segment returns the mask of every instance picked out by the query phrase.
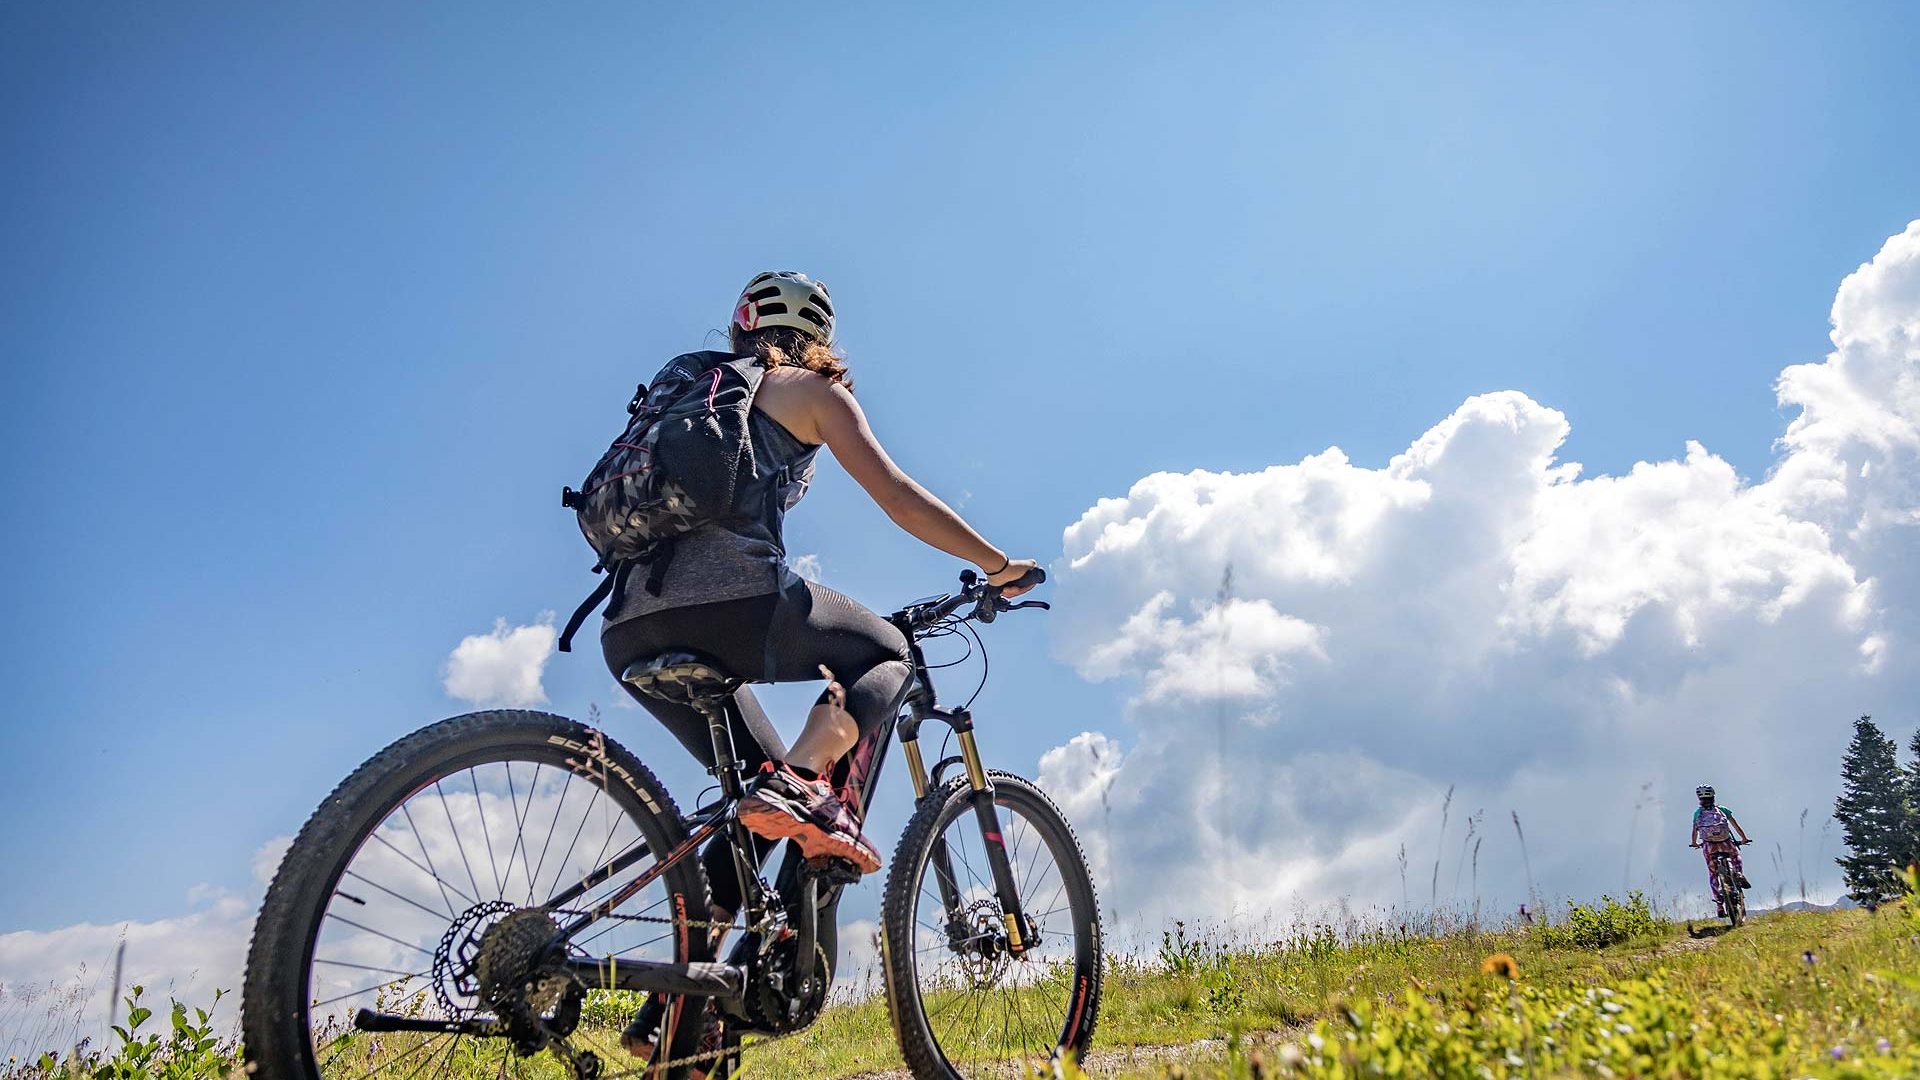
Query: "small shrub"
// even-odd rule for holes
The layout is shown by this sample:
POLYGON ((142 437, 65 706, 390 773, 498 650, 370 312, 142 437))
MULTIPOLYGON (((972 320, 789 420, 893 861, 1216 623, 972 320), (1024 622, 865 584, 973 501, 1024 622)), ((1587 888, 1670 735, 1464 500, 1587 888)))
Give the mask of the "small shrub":
POLYGON ((603 1028, 622 1029, 630 1022, 645 1000, 647 994, 640 992, 616 990, 595 990, 587 993, 582 1008, 581 1025, 591 1028, 603 1028))
MULTIPOLYGON (((118 1044, 110 1053, 100 1050, 84 1050, 64 1058, 48 1052, 24 1070, 11 1070, 13 1075, 40 1077, 49 1080, 198 1080, 202 1078, 228 1076, 240 1068, 238 1044, 216 1036, 210 1009, 191 1008, 178 1000, 170 1001, 169 1028, 165 1033, 143 1029, 156 1014, 142 1002, 145 988, 135 985, 124 1001, 127 1011, 126 1024, 111 1027, 118 1044)), ((214 1008, 226 992, 216 991, 214 1008)))
POLYGON ((1317 924, 1309 930, 1296 930, 1291 937, 1279 943, 1279 949, 1309 962, 1332 960, 1341 950, 1342 944, 1331 925, 1317 924))
POLYGON ((1644 895, 1635 889, 1624 904, 1604 894, 1597 906, 1569 902, 1569 911, 1563 922, 1557 925, 1538 925, 1531 930, 1535 939, 1543 948, 1594 951, 1663 932, 1669 924, 1653 912, 1644 895))
POLYGON ((1184 921, 1176 921, 1172 931, 1163 931, 1159 959, 1169 973, 1184 976, 1196 976, 1206 971, 1231 963, 1230 951, 1226 945, 1214 942, 1206 936, 1187 937, 1184 921))

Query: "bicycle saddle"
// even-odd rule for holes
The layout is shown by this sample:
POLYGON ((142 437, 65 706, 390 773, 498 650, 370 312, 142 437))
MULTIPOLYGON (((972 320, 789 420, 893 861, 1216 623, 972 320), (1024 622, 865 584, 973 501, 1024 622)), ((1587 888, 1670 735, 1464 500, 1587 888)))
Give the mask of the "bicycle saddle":
POLYGON ((730 696, 745 680, 729 674, 714 658, 691 650, 674 649, 634 661, 621 672, 621 680, 656 698, 688 704, 730 696))

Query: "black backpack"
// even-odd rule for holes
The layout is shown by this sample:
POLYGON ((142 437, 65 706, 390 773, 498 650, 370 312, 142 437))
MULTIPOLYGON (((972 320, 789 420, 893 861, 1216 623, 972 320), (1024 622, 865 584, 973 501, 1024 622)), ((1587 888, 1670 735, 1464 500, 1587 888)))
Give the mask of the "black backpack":
POLYGON ((616 605, 629 573, 638 562, 648 565, 647 590, 658 596, 674 539, 707 524, 737 527, 755 522, 764 499, 754 494, 757 478, 750 428, 751 408, 765 369, 756 357, 704 350, 675 357, 647 384, 640 385, 626 409, 630 415, 624 429, 591 470, 578 491, 563 487, 562 505, 575 511, 581 531, 599 558, 593 570, 607 576, 573 615, 559 639, 560 651, 570 651, 571 638, 588 614, 610 595, 616 605))

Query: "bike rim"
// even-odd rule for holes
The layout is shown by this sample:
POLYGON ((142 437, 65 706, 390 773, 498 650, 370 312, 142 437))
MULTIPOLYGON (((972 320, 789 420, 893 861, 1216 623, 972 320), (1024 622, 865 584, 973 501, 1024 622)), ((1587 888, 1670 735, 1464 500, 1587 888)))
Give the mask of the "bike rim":
MULTIPOLYGON (((1008 854, 1028 918, 1037 926, 1036 944, 1022 959, 955 951, 947 929, 945 904, 930 859, 923 859, 914 892, 912 953, 915 987, 928 1030, 951 1068, 969 1075, 993 1074, 1024 1075, 1024 1064, 1047 1059, 1069 1040, 1078 1023, 1072 1015, 1092 945, 1091 912, 1075 910, 1091 904, 1067 868, 1077 866, 1070 841, 1017 803, 996 797, 1008 854)), ((982 838, 970 805, 960 798, 948 810, 939 835, 946 841, 968 928, 965 937, 973 950, 988 936, 1005 937, 982 838)))
MULTIPOLYGON (((325 1080, 413 1080, 457 1074, 524 1075, 533 1067, 502 1038, 439 1033, 365 1033, 351 1026, 358 1008, 423 1019, 462 1019, 486 1013, 471 986, 472 946, 511 911, 543 905, 646 839, 647 810, 618 784, 609 785, 558 748, 516 747, 473 752, 440 767, 365 829, 334 872, 304 950, 305 1023, 316 1073, 325 1080)), ((602 919, 573 938, 574 952, 631 960, 678 960, 680 930, 668 923, 602 919)), ((640 997, 594 992, 585 1003, 586 1014, 567 1040, 613 1064, 623 1059, 619 1032, 640 997)), ((621 913, 665 920, 672 913, 674 897, 664 876, 621 905, 621 913)), ((652 864, 650 858, 563 901, 562 911, 587 911, 652 864)), ((557 1011, 564 988, 552 983, 538 993, 557 1011)))

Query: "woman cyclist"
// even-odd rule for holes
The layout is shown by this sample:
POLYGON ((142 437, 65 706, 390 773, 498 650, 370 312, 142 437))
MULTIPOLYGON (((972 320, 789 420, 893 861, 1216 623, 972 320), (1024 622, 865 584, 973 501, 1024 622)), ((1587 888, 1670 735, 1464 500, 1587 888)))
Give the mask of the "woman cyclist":
MULTIPOLYGON (((870 874, 882 865, 877 848, 861 834, 859 814, 834 794, 834 767, 859 739, 890 717, 911 674, 907 643, 894 625, 851 599, 796 574, 787 564, 776 520, 767 535, 749 536, 711 524, 678 538, 657 581, 660 590, 629 588, 608 612, 600 637, 605 661, 616 677, 632 662, 673 649, 697 649, 740 678, 764 682, 829 681, 792 746, 785 745, 747 686, 736 693, 744 729, 733 732, 738 756, 763 782, 738 808, 741 823, 767 840, 793 839, 808 857, 835 856, 870 874)), ((823 445, 899 527, 927 544, 979 566, 994 585, 1009 585, 1038 565, 990 544, 945 504, 904 473, 880 446, 854 396, 846 362, 834 348, 835 313, 825 285, 797 272, 766 272, 751 278, 735 306, 729 333, 734 354, 755 356, 767 370, 754 399, 749 430, 756 457, 792 476, 802 491, 823 445)), ((705 766, 714 764, 705 718, 688 706, 663 701, 627 688, 705 766)), ((729 923, 741 902, 732 861, 723 841, 714 841, 705 853, 714 922, 729 923)), ((650 1055, 662 1008, 651 999, 627 1030, 627 1046, 635 1055, 650 1055)), ((834 957, 833 912, 821 911, 820 940, 827 957, 834 957)))
POLYGON ((1720 882, 1712 869, 1712 861, 1716 854, 1725 854, 1730 857, 1738 886, 1742 889, 1752 888, 1745 875, 1738 847, 1752 843, 1730 808, 1717 804, 1715 790, 1712 786, 1702 785, 1695 789, 1699 807, 1694 811, 1690 836, 1690 847, 1701 848, 1708 864, 1710 889, 1719 915, 1726 915, 1725 899, 1722 895, 1720 882))

